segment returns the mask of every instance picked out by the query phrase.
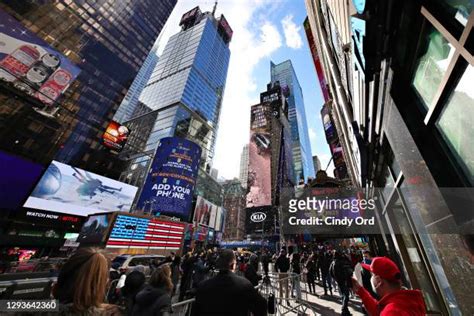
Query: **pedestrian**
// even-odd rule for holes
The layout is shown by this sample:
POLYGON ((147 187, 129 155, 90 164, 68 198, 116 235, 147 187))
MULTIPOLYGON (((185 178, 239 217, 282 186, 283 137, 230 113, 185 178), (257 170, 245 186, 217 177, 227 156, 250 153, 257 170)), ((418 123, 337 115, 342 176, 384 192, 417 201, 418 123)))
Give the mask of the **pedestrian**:
POLYGON ((370 316, 390 316, 394 315, 401 316, 421 316, 426 314, 426 309, 422 293, 418 290, 408 290, 402 287, 400 270, 394 262, 388 258, 384 257, 374 257, 370 265, 363 263, 362 267, 371 273, 371 286, 381 300, 376 299, 354 278, 352 277, 353 289, 361 299, 364 306, 370 316))
POLYGON ((59 300, 59 313, 53 315, 122 315, 120 310, 116 305, 104 304, 109 278, 109 262, 99 249, 95 248, 80 248, 66 262, 62 267, 58 277, 57 282, 53 288, 52 293, 55 299, 59 300))
POLYGON ((181 267, 182 271, 182 274, 180 288, 179 301, 183 301, 186 296, 187 292, 191 286, 192 275, 194 266, 195 258, 191 253, 187 253, 184 257, 184 259, 181 267))
POLYGON ((196 299, 193 311, 193 316, 210 315, 247 316, 250 312, 255 316, 261 316, 267 314, 266 310, 267 306, 266 301, 258 292, 250 282, 250 281, 242 277, 238 276, 234 273, 236 262, 235 256, 232 250, 228 249, 223 249, 216 260, 216 267, 219 271, 217 275, 199 284, 196 295, 196 299))
POLYGON ((331 296, 333 295, 332 290, 332 280, 329 269, 332 261, 332 257, 331 253, 329 251, 325 252, 324 252, 319 256, 318 261, 318 265, 321 271, 321 277, 324 291, 324 295, 327 296, 328 294, 328 289, 331 296))
MULTIPOLYGON (((370 293, 372 297, 377 298, 377 294, 373 291, 371 284, 371 275, 370 271, 366 269, 362 269, 361 273, 362 283, 363 287, 370 293)), ((363 259, 362 263, 367 265, 370 266, 372 262, 373 258, 372 253, 369 251, 364 251, 363 255, 363 259)))
POLYGON ((292 297, 296 297, 298 299, 302 298, 301 297, 301 288, 300 284, 301 270, 301 266, 300 257, 299 253, 294 253, 293 252, 291 261, 292 281, 292 297))
POLYGON ((181 275, 181 267, 180 269, 181 263, 181 258, 179 255, 175 255, 173 261, 170 266, 171 270, 171 276, 173 285, 172 296, 174 296, 176 292, 178 283, 181 275))
POLYGON ((245 278, 249 280, 252 284, 254 287, 258 285, 260 280, 262 279, 262 276, 257 273, 258 269, 258 258, 257 256, 253 254, 250 258, 246 269, 244 273, 245 278))
POLYGON ((206 254, 202 253, 197 258, 196 262, 194 263, 193 270, 193 278, 192 276, 193 286, 191 287, 195 288, 203 281, 207 278, 209 270, 209 269, 206 265, 205 259, 205 255, 206 254))
POLYGON ((160 266, 153 271, 148 284, 136 295, 135 302, 131 315, 136 316, 161 316, 171 311, 171 293, 173 288, 173 284, 171 278, 171 269, 169 264, 165 264, 160 266))
POLYGON ((127 315, 131 315, 135 304, 136 296, 143 288, 145 286, 146 278, 144 272, 140 269, 135 269, 127 275, 124 286, 121 289, 121 295, 124 299, 127 312, 127 315))
POLYGON ((262 266, 265 276, 268 276, 269 270, 269 264, 271 260, 270 253, 269 255, 268 250, 265 249, 263 253, 261 263, 262 261, 262 266))
POLYGON ((330 270, 331 275, 336 281, 338 285, 342 299, 342 307, 341 316, 347 316, 351 315, 348 307, 350 296, 350 290, 352 283, 352 277, 353 271, 352 264, 350 260, 347 256, 343 254, 339 251, 336 250, 334 260, 331 265, 330 270))
POLYGON ((315 255, 311 255, 305 265, 307 273, 307 280, 309 291, 312 294, 316 294, 315 279, 316 281, 316 264, 315 255))
POLYGON ((289 295, 289 291, 288 272, 290 268, 290 261, 286 253, 286 249, 282 248, 278 257, 275 262, 275 270, 278 274, 279 284, 279 291, 281 300, 284 300, 286 298, 288 306, 290 304, 288 299, 289 295))

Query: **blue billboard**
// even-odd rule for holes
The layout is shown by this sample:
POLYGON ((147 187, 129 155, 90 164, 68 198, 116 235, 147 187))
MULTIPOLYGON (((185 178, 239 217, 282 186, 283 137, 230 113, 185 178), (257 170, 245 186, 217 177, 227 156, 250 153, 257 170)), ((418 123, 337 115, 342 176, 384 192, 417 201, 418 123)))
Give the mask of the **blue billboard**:
POLYGON ((0 209, 15 209, 23 205, 23 204, 40 178, 45 168, 41 165, 29 161, 0 151, 0 209))
POLYGON ((137 209, 147 213, 158 214, 177 217, 185 221, 189 220, 192 204, 193 193, 198 172, 201 154, 201 150, 200 146, 188 140, 176 137, 167 137, 161 139, 144 186, 137 204, 137 209))

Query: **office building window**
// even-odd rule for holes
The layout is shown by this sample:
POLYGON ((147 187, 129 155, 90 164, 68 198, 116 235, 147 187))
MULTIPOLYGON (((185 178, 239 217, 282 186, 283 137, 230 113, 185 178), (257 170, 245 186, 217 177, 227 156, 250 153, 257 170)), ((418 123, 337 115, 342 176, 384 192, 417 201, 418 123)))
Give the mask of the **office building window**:
POLYGON ((441 33, 437 30, 427 21, 425 26, 424 35, 420 43, 417 64, 412 84, 420 97, 423 104, 427 108, 429 108, 445 74, 455 50, 453 46, 445 39, 441 33))
POLYGON ((442 111, 440 116, 437 121, 436 125, 441 134, 460 165, 471 182, 474 183, 474 146, 471 145, 474 138, 474 126, 472 123, 474 116, 474 93, 472 89, 472 84, 474 81, 474 67, 470 64, 466 69, 463 75, 442 111))

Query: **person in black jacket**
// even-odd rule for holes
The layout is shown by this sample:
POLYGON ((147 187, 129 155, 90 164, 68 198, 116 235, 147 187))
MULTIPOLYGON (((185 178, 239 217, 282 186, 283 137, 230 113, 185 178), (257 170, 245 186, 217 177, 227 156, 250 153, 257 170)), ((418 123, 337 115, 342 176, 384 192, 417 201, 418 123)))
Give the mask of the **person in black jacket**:
POLYGON ((323 285, 324 290, 324 294, 325 296, 329 295, 327 293, 328 289, 331 296, 333 295, 332 292, 332 281, 331 276, 329 271, 332 260, 332 255, 329 250, 328 252, 323 252, 318 258, 318 262, 317 264, 319 267, 321 271, 321 277, 323 285))
POLYGON ((255 255, 251 255, 250 260, 249 258, 249 263, 247 266, 247 268, 244 273, 245 278, 246 278, 251 282, 254 287, 258 285, 260 280, 262 279, 262 276, 257 273, 258 267, 258 257, 255 255))
MULTIPOLYGON (((290 268, 290 261, 286 253, 286 249, 281 249, 278 257, 275 263, 275 270, 278 274, 279 282, 279 288, 280 298, 283 300, 289 297, 289 281, 288 283, 289 277, 288 272, 290 268)), ((291 303, 287 300, 288 306, 291 303)))
POLYGON ((246 316, 251 312, 255 316, 265 316, 267 313, 266 309, 267 305, 266 301, 258 292, 248 280, 233 273, 236 261, 235 256, 232 250, 224 249, 220 254, 216 262, 216 268, 220 271, 215 277, 205 280, 197 287, 196 300, 192 310, 194 316, 200 316, 202 315, 209 316, 213 315, 218 316, 224 315, 233 316, 246 316))
POLYGON ((339 287, 342 298, 342 309, 341 316, 347 316, 351 315, 348 307, 350 296, 350 288, 352 285, 352 276, 353 272, 352 263, 348 257, 340 252, 341 251, 336 251, 334 260, 330 268, 331 275, 334 277, 339 287))
POLYGON ((315 294, 316 294, 315 280, 316 280, 316 270, 317 268, 315 255, 314 254, 309 257, 307 262, 306 263, 307 276, 307 280, 309 291, 310 293, 315 294))
POLYGON ((173 286, 171 278, 171 267, 167 264, 159 267, 152 273, 149 282, 136 296, 131 315, 136 316, 159 316, 163 315, 171 310, 171 294, 173 286))
POLYGON ((121 293, 125 301, 126 306, 127 310, 127 316, 132 314, 133 307, 135 303, 135 299, 138 292, 142 290, 145 285, 146 278, 144 273, 138 270, 134 270, 128 274, 124 285, 121 289, 121 293))

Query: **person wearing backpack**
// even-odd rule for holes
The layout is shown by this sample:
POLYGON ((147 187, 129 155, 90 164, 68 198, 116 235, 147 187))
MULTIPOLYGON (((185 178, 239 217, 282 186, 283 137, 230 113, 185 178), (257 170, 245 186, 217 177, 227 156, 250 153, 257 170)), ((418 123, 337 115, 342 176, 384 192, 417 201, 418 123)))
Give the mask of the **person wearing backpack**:
POLYGON ((331 265, 330 270, 331 275, 336 281, 339 287, 342 300, 342 307, 341 316, 350 316, 351 314, 348 308, 349 301, 350 297, 350 288, 352 285, 352 277, 353 271, 352 264, 349 258, 341 253, 339 250, 335 252, 334 260, 331 265))

